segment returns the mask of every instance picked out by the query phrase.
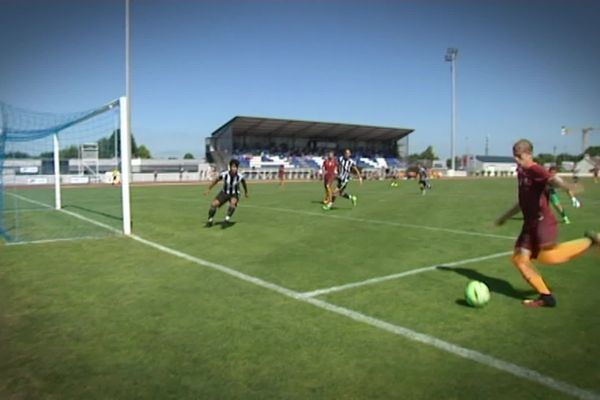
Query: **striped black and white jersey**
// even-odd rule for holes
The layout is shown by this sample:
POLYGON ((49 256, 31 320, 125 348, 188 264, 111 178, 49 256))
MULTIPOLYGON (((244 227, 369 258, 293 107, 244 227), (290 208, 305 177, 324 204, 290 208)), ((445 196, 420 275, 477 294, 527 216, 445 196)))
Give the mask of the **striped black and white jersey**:
POLYGON ((428 179, 428 175, 427 171, 424 167, 420 167, 418 171, 419 179, 419 180, 424 181, 428 179))
POLYGON ((356 163, 351 159, 346 159, 342 156, 340 156, 338 160, 338 179, 345 181, 349 180, 352 172, 353 167, 355 167, 356 163))
POLYGON ((240 192, 240 186, 241 182, 245 180, 244 176, 239 171, 236 175, 232 176, 228 170, 222 172, 219 176, 219 180, 223 180, 224 183, 222 191, 228 195, 234 195, 239 196, 240 192))

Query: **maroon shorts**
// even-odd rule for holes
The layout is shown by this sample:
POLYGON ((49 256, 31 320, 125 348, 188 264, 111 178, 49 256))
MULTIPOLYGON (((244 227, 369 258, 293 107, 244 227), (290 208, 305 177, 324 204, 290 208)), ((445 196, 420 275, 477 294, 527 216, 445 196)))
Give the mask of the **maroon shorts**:
POLYGON ((335 175, 325 174, 324 178, 324 182, 325 186, 331 186, 335 179, 335 175))
POLYGON ((551 216, 547 216, 542 219, 531 221, 525 221, 520 234, 515 244, 515 248, 522 248, 531 251, 531 258, 535 259, 542 248, 550 247, 557 243, 558 232, 556 219, 551 216))

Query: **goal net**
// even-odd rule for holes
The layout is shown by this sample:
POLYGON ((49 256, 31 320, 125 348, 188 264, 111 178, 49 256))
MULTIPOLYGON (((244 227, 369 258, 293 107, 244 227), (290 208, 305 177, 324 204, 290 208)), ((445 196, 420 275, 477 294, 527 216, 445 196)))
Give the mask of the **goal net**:
POLYGON ((61 114, 35 112, 19 108, 0 102, 0 234, 7 243, 26 243, 42 241, 72 240, 107 236, 129 232, 129 177, 118 182, 112 177, 129 173, 129 145, 126 140, 128 129, 124 121, 125 97, 98 108, 75 113, 61 114))

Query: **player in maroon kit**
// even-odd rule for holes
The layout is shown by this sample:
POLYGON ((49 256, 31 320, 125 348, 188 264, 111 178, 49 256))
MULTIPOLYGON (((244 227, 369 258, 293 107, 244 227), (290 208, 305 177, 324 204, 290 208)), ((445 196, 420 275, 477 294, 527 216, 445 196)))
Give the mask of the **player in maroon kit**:
POLYGON ((283 164, 281 164, 278 169, 278 171, 279 185, 282 186, 284 185, 285 177, 285 168, 283 164))
POLYGON ((324 180, 325 198, 323 202, 324 204, 323 209, 330 209, 333 203, 333 184, 337 174, 337 163, 334 152, 330 151, 327 157, 324 161, 322 165, 323 176, 324 180))
POLYGON ((512 261, 524 278, 539 294, 538 299, 525 299, 523 305, 531 307, 552 307, 556 306, 556 300, 539 273, 533 268, 531 260, 535 259, 542 264, 557 264, 565 262, 582 254, 593 244, 599 245, 600 237, 597 233, 590 231, 586 232, 586 237, 562 243, 557 243, 558 230, 556 220, 549 206, 548 183, 557 187, 575 192, 580 186, 567 184, 557 179, 541 166, 533 161, 533 146, 530 141, 523 139, 515 143, 513 147, 513 155, 518 165, 518 203, 496 220, 496 225, 501 225, 521 210, 524 220, 521 232, 516 242, 512 261))

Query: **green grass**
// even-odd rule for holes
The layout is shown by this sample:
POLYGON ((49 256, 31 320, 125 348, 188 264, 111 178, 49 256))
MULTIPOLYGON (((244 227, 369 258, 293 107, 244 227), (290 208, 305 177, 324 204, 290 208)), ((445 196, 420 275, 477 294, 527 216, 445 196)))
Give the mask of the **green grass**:
MULTIPOLYGON (((301 302, 120 236, 92 240, 0 247, 0 398, 14 399, 133 399, 137 398, 174 399, 380 399, 571 398, 564 393, 301 302)), ((492 220, 514 203, 516 183, 511 179, 434 181, 434 190, 421 197, 414 182, 404 182, 396 189, 383 182, 350 183, 350 191, 360 197, 356 208, 343 198, 330 213, 320 210, 322 189, 319 183, 288 184, 282 189, 273 184, 250 184, 251 199, 243 199, 230 228, 203 228, 210 197, 202 197, 203 186, 132 187, 134 232, 143 238, 207 261, 214 262, 294 291, 305 292, 434 265, 510 251, 522 221, 514 220, 497 229, 492 220)), ((451 270, 436 270, 320 296, 321 300, 522 366, 595 393, 600 394, 600 318, 597 309, 600 297, 594 287, 600 279, 600 253, 595 250, 563 266, 539 267, 560 302, 556 309, 523 309, 519 300, 532 293, 505 256, 463 265, 451 270), (483 279, 492 289, 491 303, 481 310, 465 306, 461 296, 468 279, 483 279)), ((114 188, 92 189, 65 189, 66 202, 79 207, 69 210, 117 227, 114 188)), ((587 181, 581 210, 564 203, 573 223, 561 226, 561 240, 576 238, 587 228, 600 228, 600 186, 587 181)), ((34 217, 36 237, 52 236, 63 222, 34 217)), ((220 222, 226 211, 223 207, 216 216, 220 222)))

